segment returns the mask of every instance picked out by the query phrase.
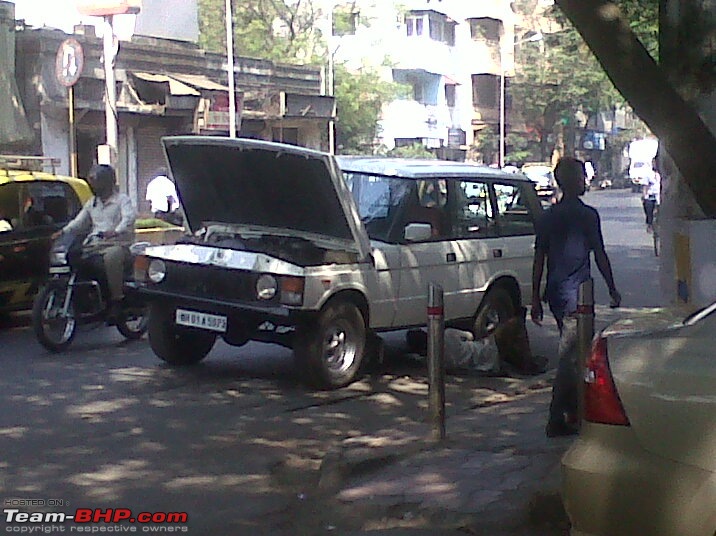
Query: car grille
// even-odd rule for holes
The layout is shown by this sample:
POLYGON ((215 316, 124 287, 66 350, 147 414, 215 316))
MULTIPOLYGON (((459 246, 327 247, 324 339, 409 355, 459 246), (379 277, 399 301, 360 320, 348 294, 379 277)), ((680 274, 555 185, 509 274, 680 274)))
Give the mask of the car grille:
POLYGON ((212 266, 167 262, 167 274, 164 281, 157 286, 163 291, 174 292, 179 294, 228 301, 256 301, 256 282, 258 275, 254 273, 237 270, 231 270, 212 266))

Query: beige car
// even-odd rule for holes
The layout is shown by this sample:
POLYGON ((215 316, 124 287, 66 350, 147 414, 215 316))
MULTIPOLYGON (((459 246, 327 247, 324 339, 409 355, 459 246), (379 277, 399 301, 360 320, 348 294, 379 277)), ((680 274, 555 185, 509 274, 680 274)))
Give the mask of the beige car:
POLYGON ((655 310, 618 322, 607 329, 597 338, 585 370, 585 420, 579 437, 562 459, 564 504, 572 524, 572 536, 715 536, 716 527, 716 308, 715 304, 689 316, 674 310, 655 310))

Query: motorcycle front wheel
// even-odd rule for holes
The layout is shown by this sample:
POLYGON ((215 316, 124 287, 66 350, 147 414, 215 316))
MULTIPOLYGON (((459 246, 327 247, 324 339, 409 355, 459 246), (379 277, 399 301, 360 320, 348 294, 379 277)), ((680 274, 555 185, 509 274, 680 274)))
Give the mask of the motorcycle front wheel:
POLYGON ((75 315, 74 304, 70 301, 67 311, 63 311, 65 299, 68 289, 66 285, 50 283, 41 289, 35 298, 32 311, 32 323, 35 334, 39 342, 47 349, 53 352, 60 352, 68 348, 76 334, 77 322, 75 315))

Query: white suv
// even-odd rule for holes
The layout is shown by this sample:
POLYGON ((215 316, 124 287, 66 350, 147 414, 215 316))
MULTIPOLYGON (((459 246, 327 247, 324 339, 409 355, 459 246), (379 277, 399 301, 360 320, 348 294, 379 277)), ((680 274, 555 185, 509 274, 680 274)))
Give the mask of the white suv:
POLYGON ((144 293, 152 303, 149 332, 151 347, 161 359, 176 365, 196 363, 207 355, 218 336, 237 347, 251 340, 269 341, 291 347, 308 382, 317 388, 338 388, 355 380, 370 350, 373 333, 425 325, 428 286, 432 281, 443 286, 446 323, 484 334, 492 324, 508 319, 529 295, 535 219, 542 210, 532 183, 524 177, 466 163, 365 157, 338 157, 293 146, 253 140, 206 137, 165 137, 166 153, 192 235, 176 244, 149 248, 138 264, 144 293))

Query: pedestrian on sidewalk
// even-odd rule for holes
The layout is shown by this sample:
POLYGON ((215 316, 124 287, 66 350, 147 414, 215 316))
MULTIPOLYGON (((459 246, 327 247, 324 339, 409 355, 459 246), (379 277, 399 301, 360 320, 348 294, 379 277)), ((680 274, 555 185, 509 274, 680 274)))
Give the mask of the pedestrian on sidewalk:
POLYGON ((546 433, 548 437, 578 433, 578 367, 576 316, 579 286, 590 278, 590 252, 594 252, 595 262, 607 285, 611 299, 611 307, 619 307, 621 297, 615 286, 610 261, 605 251, 599 215, 596 210, 578 198, 585 193, 585 169, 583 161, 570 157, 562 157, 555 167, 555 178, 564 196, 560 201, 546 210, 537 223, 532 285, 531 319, 539 326, 543 321, 542 295, 548 304, 560 331, 559 362, 553 388, 546 433), (547 280, 544 295, 540 292, 545 259, 547 263, 547 280))
POLYGON ((646 183, 642 189, 642 203, 645 216, 645 220, 648 233, 652 233, 654 229, 654 215, 660 203, 660 199, 661 187, 660 189, 661 178, 657 164, 657 159, 652 159, 652 172, 649 176, 646 183))

